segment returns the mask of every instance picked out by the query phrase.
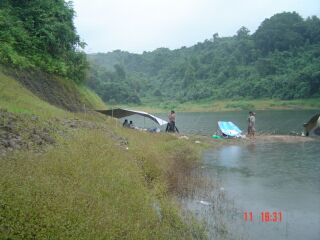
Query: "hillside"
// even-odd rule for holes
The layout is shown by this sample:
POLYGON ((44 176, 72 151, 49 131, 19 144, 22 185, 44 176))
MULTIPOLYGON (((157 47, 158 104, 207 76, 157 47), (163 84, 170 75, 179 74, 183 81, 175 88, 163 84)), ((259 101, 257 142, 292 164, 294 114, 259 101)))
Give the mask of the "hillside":
POLYGON ((113 52, 92 54, 88 55, 91 67, 88 85, 98 93, 104 101, 111 103, 140 103, 164 101, 176 101, 181 103, 189 101, 224 99, 280 99, 284 100, 314 98, 319 98, 320 92, 320 19, 315 16, 304 19, 297 13, 282 12, 264 20, 256 31, 252 35, 246 27, 241 27, 233 37, 220 37, 217 33, 210 39, 188 48, 184 47, 174 50, 163 48, 141 54, 133 54, 118 50, 113 52))
POLYGON ((80 37, 77 33, 73 23, 75 13, 72 6, 72 2, 66 2, 63 0, 52 1, 48 0, 19 1, 1 0, 0 5, 0 63, 4 65, 13 67, 20 70, 40 70, 47 73, 63 77, 78 83, 83 82, 87 65, 85 54, 81 50, 86 44, 80 41, 80 37))
MULTIPOLYGON (((188 185, 186 175, 198 161, 199 147, 170 135, 160 134, 156 137, 152 134, 117 127, 114 121, 94 112, 73 113, 52 105, 41 99, 23 86, 14 78, 0 73, 0 115, 0 217, 1 239, 112 239, 191 239, 196 235, 198 240, 205 238, 204 229, 193 220, 191 216, 182 217, 181 213, 172 197, 183 193, 188 185)), ((81 91, 74 89, 73 92, 81 95, 81 91)))
POLYGON ((84 53, 79 50, 81 43, 73 25, 74 12, 71 3, 60 0, 5 1, 0 1, 0 239, 171 239, 206 239, 204 227, 195 221, 194 217, 182 211, 175 199, 186 193, 191 176, 191 171, 197 164, 201 147, 171 135, 146 133, 118 127, 114 120, 97 113, 94 109, 106 107, 99 97, 83 84, 87 64, 84 53))

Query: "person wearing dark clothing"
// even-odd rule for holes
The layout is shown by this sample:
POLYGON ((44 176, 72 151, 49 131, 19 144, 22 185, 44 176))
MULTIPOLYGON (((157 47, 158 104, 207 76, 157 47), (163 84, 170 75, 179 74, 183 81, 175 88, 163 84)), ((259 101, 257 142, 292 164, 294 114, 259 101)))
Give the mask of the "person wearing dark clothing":
POLYGON ((123 123, 123 127, 127 127, 128 128, 129 127, 129 123, 127 119, 125 119, 125 121, 123 123))

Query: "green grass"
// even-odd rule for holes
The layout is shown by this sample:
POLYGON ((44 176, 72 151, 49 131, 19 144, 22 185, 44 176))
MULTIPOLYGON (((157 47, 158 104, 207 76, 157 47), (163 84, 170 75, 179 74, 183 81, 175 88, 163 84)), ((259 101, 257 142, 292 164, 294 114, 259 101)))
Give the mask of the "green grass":
MULTIPOLYGON (((0 238, 5 239, 148 239, 191 239, 194 234, 204 237, 200 227, 196 224, 188 225, 182 220, 178 210, 169 198, 169 194, 165 179, 167 171, 170 171, 172 150, 174 146, 183 149, 181 141, 169 136, 161 136, 157 138, 149 134, 126 130, 125 135, 129 141, 129 149, 122 148, 105 133, 98 131, 87 131, 76 132, 72 141, 60 140, 59 146, 40 156, 30 153, 17 154, 8 159, 1 159, 0 180, 0 215, 2 232, 0 238)), ((116 131, 125 131, 120 128, 116 131)))
MULTIPOLYGON (((40 120, 32 122, 30 128, 40 128, 47 127, 51 131, 49 122, 55 122, 55 117, 71 119, 75 118, 104 127, 98 129, 94 128, 78 128, 63 135, 55 134, 56 144, 41 154, 25 150, 0 158, 0 239, 195 239, 205 239, 204 228, 191 217, 184 218, 174 198, 184 188, 185 174, 190 171, 199 158, 200 146, 167 134, 154 134, 117 127, 114 121, 99 114, 87 113, 70 113, 45 102, 20 85, 16 80, 0 72, 0 107, 16 113, 28 123, 29 114, 40 116, 40 120), (123 140, 129 141, 127 146, 120 145, 123 140)), ((98 107, 105 107, 92 92, 80 87, 80 93, 98 107)), ((59 128, 53 125, 53 130, 59 128)))
POLYGON ((79 91, 81 95, 82 93, 83 98, 87 99, 87 101, 91 103, 92 106, 96 109, 106 109, 106 105, 97 94, 85 86, 83 85, 77 87, 79 91))
MULTIPOLYGON (((6 108, 9 112, 20 113, 34 114, 45 118, 60 117, 69 117, 73 115, 66 111, 65 111, 42 100, 40 98, 24 87, 17 81, 14 78, 7 75, 0 71, 0 108, 6 108)), ((63 83, 62 79, 57 79, 61 85, 64 84, 68 91, 74 91, 79 93, 84 101, 88 103, 95 109, 105 109, 106 107, 102 100, 92 91, 84 86, 77 86, 72 82, 67 82, 63 83)), ((90 107, 86 105, 87 109, 90 107)))
POLYGON ((0 70, 0 108, 4 108, 11 112, 20 113, 25 113, 34 114, 42 117, 49 118, 56 116, 65 116, 69 114, 64 111, 48 103, 43 101, 29 91, 20 84, 14 79, 4 74, 0 70))
POLYGON ((320 98, 315 98, 313 99, 306 99, 288 100, 268 99, 246 100, 205 100, 190 102, 181 103, 177 102, 164 101, 159 103, 153 102, 149 102, 139 105, 115 105, 112 107, 125 107, 150 112, 167 112, 173 109, 177 111, 184 112, 210 112, 229 111, 252 110, 250 109, 261 110, 278 110, 301 109, 320 109, 320 98))

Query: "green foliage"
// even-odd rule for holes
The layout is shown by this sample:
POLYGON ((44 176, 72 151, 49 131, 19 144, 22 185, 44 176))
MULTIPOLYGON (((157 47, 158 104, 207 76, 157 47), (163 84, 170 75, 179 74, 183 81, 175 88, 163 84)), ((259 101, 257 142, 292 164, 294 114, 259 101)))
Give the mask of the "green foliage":
POLYGON ((74 11, 71 2, 66 2, 62 0, 53 1, 49 0, 34 0, 10 1, 1 1, 0 8, 0 63, 23 69, 40 69, 46 72, 51 73, 72 79, 77 82, 84 81, 87 64, 85 54, 78 50, 84 46, 77 34, 73 23, 74 11))
POLYGON ((114 67, 115 71, 108 71, 102 67, 94 66, 91 67, 91 71, 89 72, 88 81, 89 86, 93 89, 100 95, 103 100, 112 104, 115 103, 131 103, 140 104, 141 101, 137 93, 140 85, 130 78, 126 78, 126 73, 122 65, 116 64, 114 67))
POLYGON ((284 12, 273 16, 269 19, 264 20, 254 35, 254 39, 258 48, 263 52, 266 53, 276 50, 282 51, 287 50, 293 47, 301 46, 304 42, 304 38, 303 34, 305 27, 303 26, 304 22, 301 16, 295 12, 291 13, 284 12))
POLYGON ((250 103, 241 101, 238 102, 230 103, 229 102, 226 106, 226 108, 238 109, 245 110, 250 110, 254 109, 254 105, 250 103))
POLYGON ((130 99, 125 97, 122 93, 132 92, 143 101, 164 102, 162 101, 174 102, 197 101, 203 99, 223 99, 227 98, 236 99, 269 98, 292 99, 319 97, 320 93, 319 77, 320 61, 320 19, 315 16, 304 19, 295 12, 291 13, 284 12, 273 16, 262 23, 256 32, 251 35, 247 28, 241 27, 233 37, 220 37, 215 33, 212 39, 197 44, 189 48, 184 47, 172 51, 165 48, 159 48, 152 52, 145 52, 141 54, 131 54, 127 52, 117 51, 104 54, 87 55, 91 66, 90 76, 96 76, 89 79, 89 85, 99 93, 106 101, 124 99, 130 103, 130 99), (111 72, 118 63, 125 72, 125 77, 111 77, 119 71, 111 72), (111 91, 100 91, 104 86, 111 89, 119 88, 119 94, 111 91), (122 97, 110 97, 118 94, 122 97))

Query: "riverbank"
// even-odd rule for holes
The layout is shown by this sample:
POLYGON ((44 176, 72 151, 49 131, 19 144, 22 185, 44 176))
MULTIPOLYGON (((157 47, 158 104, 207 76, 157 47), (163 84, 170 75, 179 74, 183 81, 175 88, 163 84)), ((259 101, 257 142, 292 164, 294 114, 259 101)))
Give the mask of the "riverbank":
POLYGON ((66 111, 42 100, 10 77, 0 74, 0 108, 0 220, 0 239, 41 239, 46 238, 67 239, 205 239, 206 235, 204 228, 191 214, 183 212, 175 197, 188 191, 185 187, 190 171, 199 163, 202 146, 181 140, 169 134, 153 134, 119 127, 114 120, 90 110, 80 113, 66 111))
MULTIPOLYGON (((3 207, 0 213, 6 220, 2 223, 6 230, 3 236, 8 237, 17 236, 27 239, 37 236, 64 238, 68 235, 72 239, 95 239, 102 235, 108 238, 155 239, 195 239, 205 239, 208 229, 194 219, 192 215, 181 208, 181 200, 193 196, 197 204, 206 204, 208 200, 213 201, 215 209, 225 208, 223 192, 219 191, 220 187, 202 175, 194 175, 194 169, 199 168, 201 152, 205 148, 217 149, 222 146, 238 144, 251 144, 251 139, 214 139, 202 136, 185 136, 170 134, 155 134, 127 129, 117 126, 114 120, 97 113, 78 113, 68 117, 42 120, 42 116, 14 114, 2 110, 1 115, 5 123, 4 128, 9 135, 14 133, 19 134, 12 139, 21 139, 9 147, 5 146, 7 152, 2 156, 0 173, 1 191, 0 202, 3 207), (208 195, 209 189, 212 193, 214 188, 214 195, 208 195), (30 123, 26 125, 22 119, 30 123), (19 132, 23 127, 25 132, 19 132)), ((228 223, 223 218, 224 212, 214 210, 211 214, 216 214, 215 232, 224 236, 228 230, 228 223)), ((294 136, 286 136, 292 139, 310 139, 294 136)), ((273 136, 266 136, 275 140, 280 140, 273 136)), ((256 140, 260 141, 263 136, 257 136, 256 140)))
POLYGON ((293 110, 297 109, 301 110, 314 109, 320 109, 320 98, 313 99, 284 100, 272 99, 246 100, 205 100, 201 101, 180 103, 178 102, 163 101, 157 102, 147 101, 140 105, 126 105, 122 104, 116 105, 108 105, 110 108, 115 107, 113 108, 119 107, 130 108, 154 113, 167 112, 172 109, 179 112, 217 112, 230 111, 253 110, 293 110))
POLYGON ((62 239, 68 236, 72 239, 96 239, 102 236, 108 239, 114 238, 121 239, 182 239, 191 239, 194 234, 204 237, 204 233, 196 222, 185 222, 180 213, 178 205, 171 198, 182 191, 184 171, 188 170, 198 159, 196 146, 192 146, 171 136, 165 135, 155 135, 119 128, 111 128, 104 124, 97 124, 79 119, 71 121, 63 135, 55 138, 55 144, 48 145, 39 152, 37 147, 34 151, 14 151, 1 158, 0 180, 1 184, 1 201, 2 230, 2 238, 17 236, 24 239, 43 236, 62 239))

